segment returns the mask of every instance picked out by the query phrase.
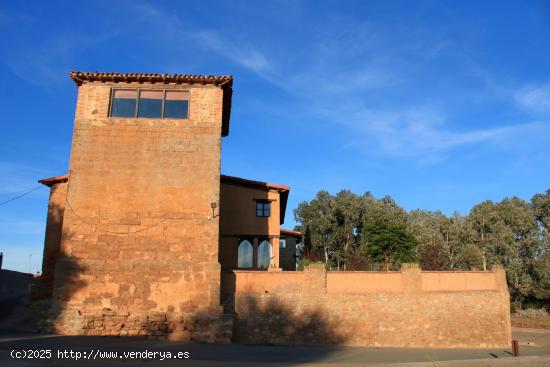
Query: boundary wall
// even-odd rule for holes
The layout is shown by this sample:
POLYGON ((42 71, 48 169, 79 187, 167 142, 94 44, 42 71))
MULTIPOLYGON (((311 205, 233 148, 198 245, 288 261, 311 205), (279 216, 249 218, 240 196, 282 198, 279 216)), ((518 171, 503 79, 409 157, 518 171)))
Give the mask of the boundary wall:
POLYGON ((226 312, 234 312, 233 342, 267 344, 336 344, 379 347, 454 348, 494 348, 509 347, 511 338, 509 294, 504 270, 498 266, 492 272, 423 272, 414 264, 405 264, 400 272, 326 272, 322 264, 314 264, 302 272, 275 272, 235 271, 222 273, 222 299, 226 312))

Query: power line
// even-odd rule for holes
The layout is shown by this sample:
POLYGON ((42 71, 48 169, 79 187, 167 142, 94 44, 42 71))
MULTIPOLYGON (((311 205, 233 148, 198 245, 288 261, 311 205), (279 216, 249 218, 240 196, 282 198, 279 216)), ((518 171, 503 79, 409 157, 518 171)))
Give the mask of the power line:
POLYGON ((41 185, 39 186, 34 188, 17 196, 14 197, 2 202, 0 202, 0 206, 2 206, 10 202, 20 198, 29 194, 45 186, 41 185))
POLYGON ((156 223, 152 225, 148 225, 144 228, 137 230, 129 232, 123 232, 111 231, 106 229, 102 229, 101 226, 104 225, 109 226, 106 224, 90 223, 80 216, 72 207, 67 198, 65 201, 67 205, 73 214, 82 222, 86 224, 91 226, 95 226, 99 231, 106 233, 121 235, 130 235, 141 232, 146 231, 159 225, 169 220, 203 220, 202 216, 192 216, 170 217, 166 217, 156 223))

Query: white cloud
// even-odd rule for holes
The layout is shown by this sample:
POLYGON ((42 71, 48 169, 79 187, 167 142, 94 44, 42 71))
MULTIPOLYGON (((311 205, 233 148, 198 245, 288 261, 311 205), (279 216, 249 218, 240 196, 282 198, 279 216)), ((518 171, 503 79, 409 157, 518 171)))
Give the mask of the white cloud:
POLYGON ((344 114, 326 109, 322 111, 323 116, 346 127, 352 132, 349 145, 361 151, 372 152, 378 151, 386 155, 415 158, 424 163, 439 161, 446 158, 445 153, 457 148, 464 146, 479 144, 490 144, 506 147, 521 136, 521 142, 533 137, 549 135, 550 123, 542 121, 511 125, 501 127, 460 131, 452 128, 448 125, 446 116, 442 112, 428 108, 419 108, 400 111, 388 111, 376 109, 369 109, 355 104, 349 104, 340 110, 348 111, 344 114))
POLYGON ((523 107, 527 109, 536 112, 550 113, 550 84, 545 84, 547 85, 532 86, 521 89, 516 93, 516 101, 523 107))

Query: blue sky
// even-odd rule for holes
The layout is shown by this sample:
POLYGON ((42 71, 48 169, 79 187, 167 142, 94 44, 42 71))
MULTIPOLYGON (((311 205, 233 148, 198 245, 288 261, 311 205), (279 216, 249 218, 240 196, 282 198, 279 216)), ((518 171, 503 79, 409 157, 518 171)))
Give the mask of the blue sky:
MULTIPOLYGON (((211 74, 231 74, 235 77, 230 136, 223 140, 222 171, 227 174, 291 185, 286 227, 294 227, 292 209, 324 188, 332 192, 347 188, 359 193, 370 191, 377 197, 389 195, 408 210, 417 208, 467 213, 474 204, 486 199, 498 200, 515 195, 525 199, 550 187, 550 6, 543 1, 375 1, 218 1, 95 1, 91 2, 31 1, 4 1, 0 3, 0 100, 2 115, 0 154, 0 202, 36 186, 36 180, 67 172, 72 133, 76 88, 68 76, 69 70, 211 74)), ((0 250, 5 253, 4 268, 27 271, 40 269, 48 194, 46 187, 0 208, 0 250)))

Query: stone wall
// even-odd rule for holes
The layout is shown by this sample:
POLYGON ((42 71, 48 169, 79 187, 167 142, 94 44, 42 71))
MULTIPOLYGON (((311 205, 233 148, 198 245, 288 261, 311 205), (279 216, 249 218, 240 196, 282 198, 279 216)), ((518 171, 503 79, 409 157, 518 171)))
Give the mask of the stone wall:
POLYGON ((34 301, 47 299, 51 299, 52 295, 52 291, 56 262, 59 255, 66 196, 67 194, 67 183, 63 182, 52 185, 50 191, 44 245, 42 267, 42 274, 38 277, 34 279, 30 298, 34 301))
POLYGON ((139 335, 165 336, 208 341, 228 341, 227 332, 215 332, 218 323, 220 331, 226 323, 220 304, 220 267, 218 261, 219 226, 218 217, 212 218, 211 203, 219 203, 223 90, 215 85, 186 85, 167 83, 121 83, 85 82, 79 87, 60 251, 56 264, 51 314, 44 326, 62 334, 139 335), (148 89, 177 89, 190 91, 189 119, 112 118, 108 116, 111 88, 139 88, 148 89), (207 334, 204 323, 213 323, 207 334))
POLYGON ((222 299, 227 312, 235 312, 233 337, 235 342, 285 344, 337 344, 379 347, 489 348, 509 347, 511 337, 509 296, 504 270, 498 267, 491 272, 423 272, 415 265, 405 265, 401 272, 326 272, 322 266, 314 265, 302 272, 258 273, 247 271, 235 271, 222 274, 222 299))

